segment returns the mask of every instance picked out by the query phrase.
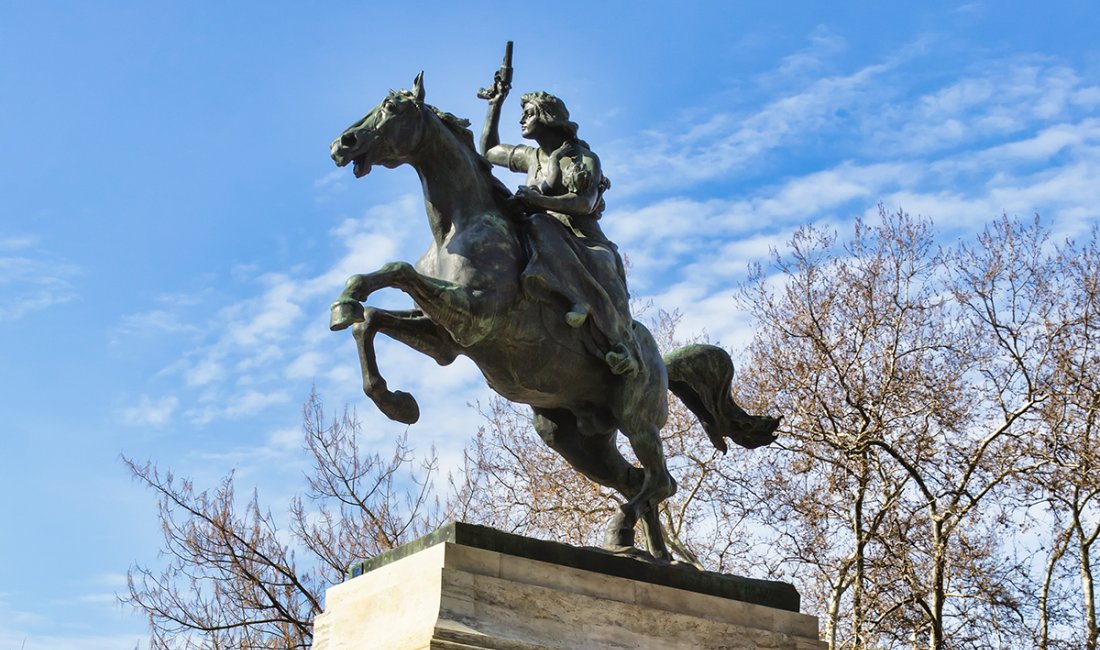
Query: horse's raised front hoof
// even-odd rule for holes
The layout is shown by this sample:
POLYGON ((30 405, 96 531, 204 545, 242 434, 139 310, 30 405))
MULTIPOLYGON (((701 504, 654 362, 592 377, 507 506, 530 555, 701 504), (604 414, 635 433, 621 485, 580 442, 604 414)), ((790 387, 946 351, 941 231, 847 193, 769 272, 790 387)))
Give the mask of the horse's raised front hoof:
POLYGON ((420 416, 419 405, 412 394, 402 391, 386 392, 371 396, 380 411, 390 419, 409 425, 416 423, 420 416))
POLYGON ((330 311, 330 331, 339 331, 347 328, 356 323, 365 321, 364 308, 360 302, 349 300, 339 300, 331 304, 330 311))

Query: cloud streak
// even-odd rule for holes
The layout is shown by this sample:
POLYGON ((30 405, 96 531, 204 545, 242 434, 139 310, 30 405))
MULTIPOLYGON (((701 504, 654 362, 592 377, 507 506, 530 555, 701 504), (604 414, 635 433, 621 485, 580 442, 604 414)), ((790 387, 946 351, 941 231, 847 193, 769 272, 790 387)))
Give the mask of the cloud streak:
POLYGON ((1100 89, 1064 65, 1028 56, 1007 59, 922 93, 915 101, 878 103, 890 97, 910 95, 905 85, 906 57, 866 66, 852 73, 807 83, 799 92, 767 102, 759 111, 743 116, 717 110, 700 124, 678 124, 662 133, 649 133, 641 146, 643 163, 632 168, 638 180, 621 194, 609 194, 605 228, 631 261, 631 288, 635 297, 664 309, 680 309, 686 332, 707 331, 723 340, 744 335, 744 323, 735 311, 731 294, 751 263, 765 260, 769 248, 783 248, 796 227, 810 222, 846 232, 857 216, 875 219, 878 203, 933 219, 947 240, 980 228, 1002 213, 1025 216, 1038 212, 1058 224, 1056 231, 1065 236, 1081 235, 1100 218, 1100 121, 1093 117, 1100 89), (819 153, 818 166, 752 187, 729 180, 766 158, 798 158, 797 143, 819 130, 836 135, 836 146, 819 153), (710 179, 726 179, 727 193, 698 192, 697 186, 710 179), (843 125, 832 121, 836 112, 843 112, 843 125))
POLYGON ((124 423, 134 426, 150 425, 155 426, 161 426, 169 422, 179 405, 178 398, 171 396, 160 398, 152 398, 147 395, 142 395, 139 399, 137 404, 123 409, 120 414, 124 423))
POLYGON ((0 236, 0 322, 20 320, 30 314, 73 301, 78 296, 71 280, 81 272, 79 268, 37 247, 37 238, 25 235, 0 236))
MULTIPOLYGON (((361 218, 344 220, 330 232, 332 248, 338 251, 331 263, 313 274, 299 270, 275 272, 254 268, 236 268, 233 274, 241 295, 225 305, 225 292, 209 292, 178 300, 164 300, 157 309, 126 315, 115 329, 116 341, 166 332, 186 334, 192 343, 159 374, 164 383, 180 380, 182 385, 171 403, 142 396, 138 404, 121 411, 124 423, 163 425, 171 416, 182 414, 191 424, 201 426, 248 417, 305 397, 306 387, 299 396, 287 388, 287 380, 323 382, 355 375, 344 366, 358 368, 352 346, 337 346, 345 340, 327 331, 328 304, 339 293, 348 275, 370 271, 393 259, 415 258, 416 227, 424 228, 420 197, 408 196, 387 204, 371 207, 361 218), (204 320, 194 319, 205 312, 214 314, 204 320)), ((378 302, 408 306, 408 298, 381 293, 378 302)), ((338 395, 349 395, 347 386, 338 395)))

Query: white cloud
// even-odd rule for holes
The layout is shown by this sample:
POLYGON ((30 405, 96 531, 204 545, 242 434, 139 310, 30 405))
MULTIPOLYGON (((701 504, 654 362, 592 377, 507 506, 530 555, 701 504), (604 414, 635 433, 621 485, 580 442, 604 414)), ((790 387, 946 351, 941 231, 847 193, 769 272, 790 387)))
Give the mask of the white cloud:
POLYGON ((97 585, 109 588, 120 589, 125 588, 128 584, 128 576, 123 573, 117 573, 112 572, 108 573, 101 573, 93 578, 92 582, 97 585))
POLYGON ((755 223, 781 223, 804 222, 825 211, 844 204, 854 199, 874 200, 876 195, 885 187, 898 184, 903 180, 914 181, 921 173, 915 166, 898 163, 862 165, 842 163, 836 167, 811 173, 790 179, 769 196, 759 197, 750 202, 755 223))
POLYGON ((187 307, 199 305, 210 293, 210 289, 198 292, 177 292, 167 293, 159 295, 154 298, 156 302, 174 307, 187 307))
POLYGON ((35 312, 41 311, 73 301, 78 297, 71 281, 80 271, 77 267, 45 251, 36 248, 37 239, 29 236, 14 235, 0 239, 0 321, 15 321, 35 312))
POLYGON ((981 73, 961 78, 947 86, 927 93, 915 101, 891 104, 864 116, 866 132, 871 133, 870 145, 888 155, 929 154, 969 143, 982 143, 992 138, 1009 137, 1052 121, 1066 119, 1082 107, 1079 98, 1088 98, 1094 86, 1086 86, 1075 72, 1063 66, 1025 58, 1015 58, 984 65, 981 73))
MULTIPOLYGON (((362 218, 346 219, 331 231, 333 249, 338 251, 328 266, 313 274, 299 268, 270 273, 251 265, 233 267, 231 281, 239 286, 197 293, 160 296, 157 308, 124 316, 114 331, 115 340, 154 333, 182 333, 188 336, 179 357, 157 374, 162 380, 183 379, 179 406, 195 424, 208 424, 218 420, 239 418, 292 399, 288 380, 314 379, 329 382, 351 378, 355 386, 359 381, 353 345, 338 345, 338 336, 327 330, 328 304, 339 294, 348 275, 376 270, 383 263, 397 259, 414 259, 417 235, 427 238, 421 197, 411 195, 368 209, 362 218), (237 296, 227 305, 225 295, 237 296)), ((372 304, 409 306, 410 300, 395 292, 381 292, 372 304)), ((127 413, 135 422, 142 419, 135 408, 127 413)), ((225 284, 221 278, 210 277, 209 285, 225 284)))
POLYGON ((1089 145, 1100 143, 1100 119, 1087 119, 1075 124, 1061 123, 1042 129, 1035 135, 992 147, 973 157, 988 164, 1002 164, 1014 162, 1047 162, 1054 156, 1065 151, 1077 149, 1083 145, 1089 145))
POLYGON ((274 449, 287 450, 296 453, 300 452, 302 445, 302 441, 303 435, 300 429, 286 428, 275 431, 268 437, 268 445, 274 449))
MULTIPOLYGON (((12 595, 0 593, 0 648, 18 650, 70 650, 77 648, 84 650, 116 650, 120 648, 136 648, 143 639, 142 635, 118 633, 79 632, 67 621, 52 620, 37 611, 21 607, 13 607, 10 602, 12 595)), ((89 603, 98 609, 101 622, 104 617, 115 618, 120 614, 115 594, 96 593, 65 599, 64 606, 71 608, 78 603, 89 603), (114 611, 108 613, 107 608, 114 611)))
POLYGON ((0 321, 11 321, 18 320, 32 313, 45 310, 56 305, 62 305, 75 299, 75 293, 69 290, 67 283, 57 282, 52 288, 42 287, 20 296, 8 297, 0 303, 0 321))
POLYGON ((314 181, 314 188, 323 193, 334 192, 345 188, 348 175, 347 170, 343 169, 336 169, 330 171, 314 181))
POLYGON ((787 179, 778 185, 761 187, 751 195, 721 200, 698 201, 685 197, 667 199, 636 209, 627 208, 607 215, 607 230, 632 262, 630 277, 632 292, 640 296, 687 278, 703 287, 727 286, 743 277, 749 263, 765 258, 769 247, 782 245, 795 227, 807 223, 855 218, 866 205, 871 205, 900 186, 916 184, 922 180, 921 166, 902 163, 873 163, 866 166, 843 161, 835 167, 787 179))
MULTIPOLYGON (((282 471, 307 464, 307 455, 303 449, 303 434, 300 428, 285 427, 276 430, 267 435, 258 445, 236 445, 220 450, 198 450, 192 455, 192 460, 207 468, 214 466, 232 467, 237 478, 261 472, 273 473, 273 466, 282 471)), ((298 490, 296 486, 281 486, 276 489, 285 489, 287 498, 298 490)))
POLYGON ((775 149, 798 140, 803 135, 824 130, 835 121, 838 110, 862 105, 873 92, 872 83, 891 70, 897 63, 892 61, 866 66, 850 74, 816 79, 794 93, 774 99, 755 112, 744 115, 716 111, 702 124, 691 124, 681 130, 651 131, 631 141, 612 145, 607 157, 618 181, 615 187, 616 196, 686 187, 723 176, 749 165, 775 149))
POLYGON ((830 59, 847 49, 847 41, 824 25, 819 25, 813 29, 808 38, 808 46, 783 58, 775 73, 785 76, 791 76, 816 73, 830 59))
POLYGON ((123 337, 144 336, 159 336, 165 334, 194 334, 199 332, 199 328, 195 324, 184 322, 178 313, 168 309, 159 308, 124 316, 118 328, 114 341, 119 343, 123 337))
POLYGON ((985 1, 974 1, 972 2, 968 2, 961 5, 954 10, 954 13, 961 14, 968 14, 975 15, 984 14, 987 8, 985 1))
MULTIPOLYGON (((830 168, 807 173, 805 197, 834 202, 876 190, 875 184, 863 185, 843 175, 829 176, 843 158, 851 160, 853 169, 867 169, 880 162, 889 168, 918 174, 945 158, 954 159, 982 149, 1017 160, 1036 162, 1082 143, 1080 138, 1094 138, 1095 124, 1089 111, 1100 102, 1100 89, 1060 63, 1035 57, 1012 57, 991 63, 912 99, 905 74, 926 55, 917 42, 890 58, 847 73, 814 78, 764 101, 758 109, 741 112, 727 102, 695 107, 692 112, 667 120, 662 128, 625 141, 611 144, 604 153, 605 166, 616 182, 608 198, 613 211, 617 202, 638 195, 660 195, 720 179, 732 180, 742 171, 759 176, 759 168, 781 168, 781 160, 800 158, 796 148, 816 147, 830 168)), ((834 56, 827 46, 809 55, 795 54, 796 60, 809 62, 834 56)), ((784 68, 792 61, 782 62, 774 74, 786 78, 784 68)))
POLYGON ((317 376, 326 357, 314 349, 301 354, 290 363, 287 367, 287 377, 293 379, 311 378, 317 376))
POLYGON ((169 421, 179 405, 178 397, 172 396, 155 399, 143 394, 136 405, 124 408, 120 413, 122 421, 127 424, 137 426, 143 425, 162 426, 169 421))
POLYGON ((14 235, 10 236, 4 236, 0 237, 0 250, 15 250, 27 248, 34 246, 38 241, 37 237, 26 235, 14 235))
POLYGON ((1077 90, 1070 99, 1072 103, 1088 110, 1092 110, 1098 105, 1100 105, 1100 86, 1093 85, 1077 90))
MULTIPOLYGON (((877 203, 932 219, 947 239, 979 229, 1003 212, 1023 217, 1037 211, 1056 224, 1059 235, 1079 235, 1100 219, 1100 123, 1090 115, 1078 115, 1079 98, 1092 92, 1071 70, 1055 65, 1028 62, 1017 67, 1010 61, 926 94, 915 106, 889 106, 878 114, 867 112, 854 117, 868 138, 840 150, 821 167, 765 185, 706 200, 675 196, 607 212, 605 228, 632 262, 631 285, 635 298, 682 312, 685 335, 704 330, 727 343, 745 334, 730 297, 750 262, 764 260, 769 247, 783 248, 794 227, 813 222, 846 233, 855 217, 877 218, 877 203)), ((736 140, 728 113, 710 116, 701 130, 685 125, 681 132, 653 136, 668 142, 725 135, 728 144, 736 140)), ((686 148, 681 163, 704 164, 707 160, 686 148)), ((814 105, 810 92, 791 104, 814 105)), ((786 145, 780 136, 771 140, 777 151, 786 145)), ((688 186, 699 177, 679 177, 688 186)), ((780 101, 761 112, 776 111, 780 101)), ((759 117, 761 123, 783 123, 759 117)), ((863 101, 853 94, 854 106, 863 101)))
POLYGON ((277 390, 265 392, 253 388, 249 388, 225 398, 208 394, 205 399, 207 403, 200 407, 188 409, 187 414, 195 424, 206 424, 219 419, 235 419, 255 414, 268 407, 285 404, 291 400, 291 395, 285 390, 277 390))
POLYGON ((145 640, 145 635, 131 634, 101 634, 73 635, 39 634, 0 629, 0 647, 16 650, 72 650, 76 648, 83 650, 114 650, 136 648, 145 640))
POLYGON ((222 365, 219 361, 210 357, 206 357, 187 369, 184 375, 186 383, 190 386, 195 387, 204 386, 220 379, 226 374, 222 365))
POLYGON ((284 391, 265 393, 254 390, 249 390, 236 397, 227 410, 227 414, 233 417, 255 413, 268 406, 285 402, 289 400, 289 395, 284 391))
POLYGON ((101 593, 96 593, 84 594, 78 597, 79 602, 98 604, 114 604, 118 602, 118 597, 116 593, 112 592, 103 592, 101 593))
MULTIPOLYGON (((353 365, 348 363, 338 365, 334 365, 325 373, 324 377, 329 385, 342 385, 352 387, 356 390, 359 390, 361 386, 361 375, 358 370, 358 364, 353 365)), ((354 353, 349 347, 349 356, 354 353)))

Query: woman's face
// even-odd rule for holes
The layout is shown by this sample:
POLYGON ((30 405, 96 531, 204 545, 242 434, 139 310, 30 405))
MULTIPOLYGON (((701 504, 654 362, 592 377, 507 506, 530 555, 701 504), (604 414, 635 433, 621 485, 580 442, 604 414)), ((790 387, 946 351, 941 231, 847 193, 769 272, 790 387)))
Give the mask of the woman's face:
POLYGON ((534 138, 538 130, 544 126, 539 119, 537 111, 532 103, 524 105, 520 120, 521 132, 524 138, 534 138))

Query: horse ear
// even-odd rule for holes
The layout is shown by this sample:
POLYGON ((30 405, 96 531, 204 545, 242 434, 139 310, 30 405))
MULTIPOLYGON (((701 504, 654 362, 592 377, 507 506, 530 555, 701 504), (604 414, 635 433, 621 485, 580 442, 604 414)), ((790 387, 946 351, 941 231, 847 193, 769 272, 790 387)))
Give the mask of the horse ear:
POLYGON ((414 81, 412 91, 416 102, 423 103, 425 97, 425 93, 423 85, 423 77, 424 73, 422 70, 416 77, 414 81))

